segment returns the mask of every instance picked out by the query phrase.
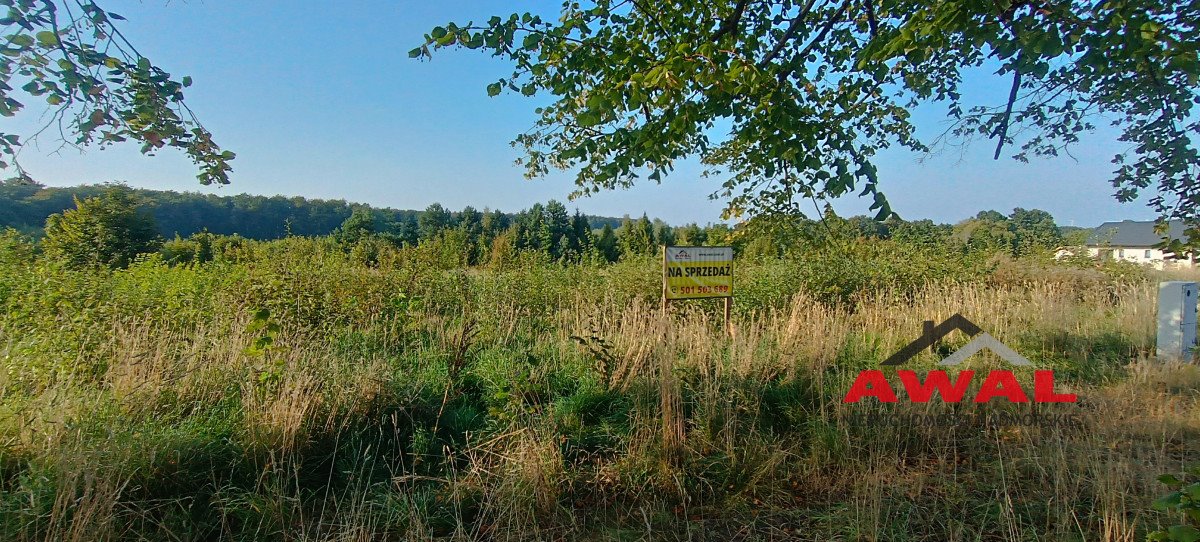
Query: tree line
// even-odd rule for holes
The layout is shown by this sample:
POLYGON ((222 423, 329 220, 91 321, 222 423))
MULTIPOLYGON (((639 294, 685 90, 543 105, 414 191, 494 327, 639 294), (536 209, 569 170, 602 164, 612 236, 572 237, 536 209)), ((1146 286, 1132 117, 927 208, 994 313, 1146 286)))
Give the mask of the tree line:
MULTIPOLYGON (((71 187, 49 187, 19 178, 0 180, 0 229, 11 228, 29 234, 39 234, 48 216, 73 208, 76 200, 97 197, 114 188, 126 190, 133 196, 141 209, 153 216, 160 235, 169 238, 177 235, 185 237, 204 231, 222 235, 237 235, 248 239, 267 240, 290 236, 322 236, 331 234, 357 210, 366 210, 382 230, 392 231, 414 242, 421 235, 416 225, 423 211, 375 207, 338 200, 312 199, 297 196, 221 195, 130 188, 112 184, 83 185, 71 187)), ((617 218, 586 215, 589 224, 597 228, 606 223, 615 227, 620 224, 617 218)), ((468 207, 464 212, 474 211, 468 207)))
POLYGON ((421 211, 398 211, 332 201, 243 195, 223 198, 194 194, 140 190, 118 185, 80 187, 80 191, 3 184, 8 194, 25 190, 25 197, 3 199, 3 217, 9 224, 31 208, 57 206, 64 192, 71 195, 72 208, 47 214, 37 234, 43 252, 75 266, 125 267, 140 254, 159 252, 171 263, 202 262, 235 253, 254 238, 240 231, 262 232, 266 221, 283 221, 285 236, 321 237, 372 262, 384 248, 422 247, 438 252, 446 266, 470 266, 512 261, 520 253, 532 253, 552 263, 614 262, 626 257, 653 256, 664 245, 733 246, 741 258, 759 259, 801 255, 808 250, 837 250, 842 242, 885 241, 913 248, 973 254, 1004 254, 1014 257, 1050 254, 1057 246, 1081 244, 1088 230, 1057 227, 1049 212, 1016 208, 1009 215, 989 210, 951 226, 927 220, 905 221, 894 217, 881 221, 865 216, 841 218, 827 207, 823 215, 814 219, 793 215, 763 215, 733 226, 721 223, 674 226, 648 217, 597 220, 554 200, 514 213, 469 207, 455 213, 436 203, 421 211), (267 209, 273 199, 291 203, 290 211, 250 215, 248 209, 267 209), (215 203, 225 210, 208 217, 200 205, 184 210, 181 201, 215 203), (239 212, 258 221, 243 221, 234 232, 208 230, 206 223, 229 229, 239 212), (166 237, 159 214, 171 219, 181 216, 192 222, 172 222, 173 235, 166 237), (318 225, 290 220, 306 211, 312 216, 328 216, 318 225), (187 236, 177 232, 181 223, 195 226, 187 236), (346 216, 331 228, 332 217, 346 216))
MULTIPOLYGON (((494 252, 538 251, 554 261, 574 262, 588 259, 615 261, 623 254, 652 253, 661 241, 674 242, 674 229, 661 220, 602 217, 569 211, 563 203, 552 200, 515 213, 469 207, 454 212, 435 202, 423 211, 373 207, 344 201, 240 194, 231 196, 138 189, 119 184, 87 185, 65 188, 49 187, 17 179, 0 181, 0 229, 9 228, 33 237, 43 237, 44 249, 73 263, 124 267, 136 254, 163 250, 173 258, 206 260, 223 245, 237 244, 242 240, 268 240, 294 236, 329 237, 342 246, 379 242, 401 247, 437 242, 460 254, 463 266, 488 262, 494 252)), ((681 229, 683 238, 702 243, 708 228, 693 224, 681 229)))
MULTIPOLYGON (((820 249, 838 249, 844 242, 889 241, 897 246, 969 254, 1006 254, 1012 257, 1051 253, 1057 246, 1081 244, 1088 230, 1059 228, 1048 211, 1017 209, 1007 215, 997 211, 984 211, 955 225, 890 218, 885 221, 863 216, 841 218, 828 207, 823 216, 812 219, 800 216, 759 216, 731 227, 725 223, 673 225, 647 217, 597 220, 554 200, 514 213, 475 210, 473 206, 454 213, 437 203, 422 211, 381 210, 334 201, 279 198, 294 204, 290 217, 306 210, 345 210, 347 216, 328 231, 318 225, 286 222, 285 235, 297 236, 299 231, 320 231, 318 235, 372 263, 385 248, 423 247, 438 253, 445 266, 494 265, 524 252, 558 263, 602 262, 656 254, 662 245, 733 246, 742 259, 780 258, 820 249)), ((171 263, 200 263, 240 252, 252 239, 249 235, 216 233, 200 225, 189 235, 164 236, 154 211, 172 210, 167 217, 178 216, 179 207, 162 203, 191 197, 197 201, 213 201, 206 195, 148 191, 112 185, 82 189, 84 195, 72 194, 72 208, 49 214, 40 233, 42 251, 71 265, 125 267, 141 254, 159 252, 171 263)), ((61 197, 65 189, 4 185, 8 192, 24 189, 31 197, 4 199, 8 221, 12 221, 14 201, 31 206, 61 197)), ((224 209, 252 209, 247 205, 277 198, 233 197, 224 209)), ((229 213, 217 213, 210 222, 228 227, 229 213)), ((192 209, 197 224, 206 224, 205 213, 192 209)), ((259 222, 288 218, 278 213, 272 217, 258 216, 259 222)), ((243 222, 244 230, 259 231, 243 222)))

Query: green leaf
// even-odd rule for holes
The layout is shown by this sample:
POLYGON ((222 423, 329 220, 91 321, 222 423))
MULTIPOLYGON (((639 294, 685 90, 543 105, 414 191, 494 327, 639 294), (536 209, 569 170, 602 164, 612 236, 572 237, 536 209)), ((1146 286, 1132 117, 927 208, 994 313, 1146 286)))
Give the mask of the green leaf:
POLYGON ((181 78, 181 83, 183 87, 189 87, 191 86, 193 81, 191 76, 185 76, 181 78))
POLYGON ((1172 540, 1176 542, 1195 542, 1200 539, 1200 531, 1194 527, 1186 525, 1178 525, 1168 528, 1168 532, 1172 540))
MULTIPOLYGON (((540 120, 549 134, 560 128, 572 135, 527 146, 527 174, 541 176, 547 161, 579 162, 575 180, 584 193, 623 185, 631 172, 689 155, 729 173, 728 194, 740 212, 773 207, 773 194, 734 196, 762 181, 769 162, 792 165, 797 179, 828 179, 833 152, 854 156, 832 181, 809 188, 822 196, 851 192, 862 184, 867 197, 880 190, 873 158, 879 150, 897 145, 921 152, 928 151, 908 110, 930 102, 948 99, 952 118, 963 125, 962 138, 989 133, 988 121, 970 121, 966 104, 974 101, 961 86, 963 70, 976 68, 987 58, 1009 70, 1020 64, 1025 91, 1059 83, 1067 87, 1046 105, 1024 105, 1014 121, 1030 134, 1032 155, 1076 144, 1089 122, 1056 111, 1077 111, 1076 104, 1091 103, 1113 112, 1132 144, 1131 161, 1111 182, 1126 189, 1152 176, 1177 210, 1173 218, 1200 218, 1193 202, 1200 192, 1194 173, 1200 157, 1173 149, 1188 148, 1185 136, 1164 137, 1159 125, 1183 119, 1156 119, 1163 103, 1184 118, 1192 112, 1200 66, 1191 40, 1166 38, 1190 36, 1192 21, 1166 16, 1174 7, 1122 1, 1063 17, 1035 9, 1013 9, 1012 27, 1000 23, 997 12, 1015 7, 1011 0, 999 2, 939 2, 904 4, 908 12, 886 3, 878 5, 877 35, 867 36, 861 5, 850 3, 835 17, 834 5, 805 13, 798 5, 745 11, 731 37, 745 48, 728 52, 699 37, 713 34, 712 5, 687 1, 678 16, 652 22, 642 16, 611 13, 608 3, 570 10, 562 19, 543 20, 529 13, 490 18, 484 31, 464 31, 473 25, 434 28, 425 40, 443 47, 456 41, 475 48, 481 34, 485 45, 530 80, 500 86, 524 93, 545 90, 554 102, 540 120), (784 40, 786 22, 798 15, 800 28, 823 29, 820 40, 784 40), (1171 83, 1152 91, 1140 69, 1148 61, 1166 66, 1162 74, 1171 83), (612 122, 616 131, 592 139, 574 128, 612 122), (731 130, 711 131, 717 123, 729 123, 731 130), (757 62, 745 62, 752 49, 757 62), (1140 40, 1139 32, 1156 42, 1140 40)), ((875 202, 879 212, 890 213, 885 200, 875 202)), ((429 56, 428 48, 409 56, 429 56)))
POLYGON ((583 127, 590 127, 599 124, 601 121, 600 115, 590 110, 586 110, 579 113, 576 117, 579 125, 583 127))
POLYGON ((1178 492, 1174 492, 1154 501, 1152 505, 1154 509, 1163 511, 1173 509, 1181 504, 1182 494, 1178 492))
POLYGON ((28 47, 33 45, 34 39, 30 36, 26 34, 18 34, 13 36, 9 38, 10 44, 20 47, 28 47))
POLYGON ((501 92, 502 88, 501 84, 497 82, 498 83, 492 83, 487 86, 487 92, 489 97, 497 96, 501 92))
POLYGON ((1163 484, 1172 487, 1178 487, 1182 482, 1178 478, 1173 475, 1169 474, 1164 474, 1157 477, 1158 481, 1163 484))
POLYGON ((41 31, 36 34, 37 42, 45 46, 57 46, 59 42, 58 36, 53 31, 41 31))
POLYGON ((1147 40, 1152 40, 1156 39, 1157 35, 1162 28, 1162 25, 1152 21, 1149 21, 1142 24, 1139 29, 1142 39, 1147 40))

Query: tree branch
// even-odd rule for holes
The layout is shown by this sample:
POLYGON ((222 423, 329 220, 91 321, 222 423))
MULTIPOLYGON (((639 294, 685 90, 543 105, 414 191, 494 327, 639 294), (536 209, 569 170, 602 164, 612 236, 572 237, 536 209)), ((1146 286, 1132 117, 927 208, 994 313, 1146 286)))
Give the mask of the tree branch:
POLYGON ((636 0, 631 0, 635 10, 643 12, 641 13, 656 26, 665 38, 670 38, 671 34, 666 29, 665 25, 663 25, 656 15, 654 10, 647 9, 636 0))
MULTIPOLYGON (((817 36, 806 45, 795 57, 801 59, 801 61, 809 55, 818 43, 822 41, 841 18, 843 14, 849 7, 850 0, 847 0, 829 19, 819 32, 817 36)), ((781 71, 778 78, 781 81, 785 80, 795 68, 789 67, 781 71)))
POLYGON ((738 0, 732 12, 721 24, 712 37, 712 41, 716 42, 726 35, 736 30, 738 25, 750 0, 738 0))
POLYGON ((824 27, 823 26, 818 35, 811 41, 807 45, 797 56, 804 59, 816 46, 830 32, 832 28, 841 18, 850 5, 850 1, 848 0, 833 14, 824 27))
POLYGON ((764 67, 772 61, 794 37, 800 26, 800 25, 810 12, 817 0, 809 0, 808 4, 794 17, 784 34, 771 50, 759 63, 760 68, 764 67))
POLYGON ((877 37, 878 33, 878 23, 874 6, 874 0, 864 0, 865 9, 869 28, 869 34, 872 39, 877 37))
POLYGON ((1020 70, 1019 63, 1014 63, 1014 75, 1004 115, 1000 124, 994 133, 999 138, 994 155, 994 160, 998 160, 1006 141, 1013 108, 1016 100, 1022 77, 1022 74, 1020 70))

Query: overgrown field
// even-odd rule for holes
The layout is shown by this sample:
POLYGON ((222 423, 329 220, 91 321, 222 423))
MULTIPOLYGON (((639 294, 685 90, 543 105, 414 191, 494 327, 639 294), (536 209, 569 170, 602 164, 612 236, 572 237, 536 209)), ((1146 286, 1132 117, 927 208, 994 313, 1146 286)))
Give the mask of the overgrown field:
MULTIPOLYGON (((659 309, 659 263, 635 257, 612 265, 557 265, 529 254, 489 268, 452 269, 426 246, 365 256, 321 240, 297 238, 241 246, 205 264, 170 266, 153 257, 116 271, 67 269, 9 237, 0 252, 0 540, 567 540, 1143 540, 1149 531, 1179 520, 1150 506, 1166 489, 1155 478, 1200 463, 1200 370, 1152 363, 1155 278, 1128 268, 1067 268, 1022 261, 957 261, 913 254, 876 253, 870 244, 796 259, 747 262, 737 268, 734 331, 727 337, 714 304, 678 304, 665 316, 659 309), (1078 404, 841 403, 853 378, 920 334, 922 320, 940 320, 959 312, 1036 363, 1056 370, 1058 391, 1078 394, 1078 404), (951 425, 860 423, 864 414, 949 414, 977 415, 951 425), (996 414, 1032 414, 1069 423, 1010 424, 996 414)), ((1000 363, 984 354, 970 363, 980 373, 1000 363)), ((949 351, 967 340, 956 334, 941 349, 949 351)), ((938 357, 926 351, 919 363, 929 369, 938 357)))

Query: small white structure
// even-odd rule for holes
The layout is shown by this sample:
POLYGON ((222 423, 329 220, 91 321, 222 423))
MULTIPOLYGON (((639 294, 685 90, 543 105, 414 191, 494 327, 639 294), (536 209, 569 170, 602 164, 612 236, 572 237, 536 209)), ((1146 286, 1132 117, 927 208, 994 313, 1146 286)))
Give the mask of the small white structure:
MULTIPOLYGON (((1101 260, 1115 260, 1147 265, 1161 270, 1165 268, 1197 268, 1197 258, 1195 254, 1177 256, 1154 246, 1162 242, 1163 236, 1154 230, 1155 223, 1151 221, 1127 221, 1107 222, 1096 228, 1088 238, 1085 246, 1090 256, 1101 260)), ((1182 240, 1185 233, 1185 227, 1181 221, 1171 221, 1166 234, 1173 240, 1182 240)), ((1061 250, 1055 255, 1060 258, 1070 255, 1069 251, 1061 250)))
POLYGON ((1189 361, 1193 359, 1197 336, 1197 301, 1200 290, 1196 282, 1172 281, 1159 283, 1158 314, 1157 357, 1164 361, 1189 361))

